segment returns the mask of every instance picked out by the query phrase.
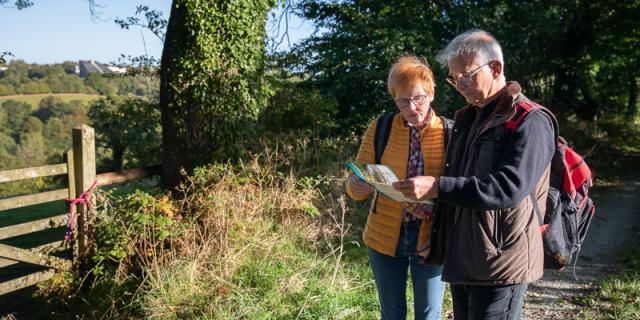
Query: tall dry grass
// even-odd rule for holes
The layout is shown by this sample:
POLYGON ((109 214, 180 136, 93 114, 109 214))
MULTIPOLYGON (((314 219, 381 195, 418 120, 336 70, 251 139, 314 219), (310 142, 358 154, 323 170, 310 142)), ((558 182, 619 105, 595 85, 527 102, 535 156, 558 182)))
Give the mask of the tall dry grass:
POLYGON ((343 195, 344 161, 354 153, 354 144, 290 139, 267 147, 248 161, 237 164, 215 164, 197 169, 180 187, 181 196, 173 200, 161 195, 128 198, 123 205, 113 204, 100 211, 102 216, 134 215, 132 219, 124 219, 119 223, 126 236, 123 252, 128 254, 110 265, 117 270, 109 281, 130 287, 125 294, 108 294, 114 302, 85 314, 95 318, 201 319, 266 319, 369 318, 377 312, 375 292, 363 250, 359 250, 360 228, 352 228, 353 223, 362 223, 362 212, 347 209, 343 195), (141 219, 135 215, 159 217, 159 220, 141 219), (145 221, 142 228, 131 227, 140 221, 145 221))

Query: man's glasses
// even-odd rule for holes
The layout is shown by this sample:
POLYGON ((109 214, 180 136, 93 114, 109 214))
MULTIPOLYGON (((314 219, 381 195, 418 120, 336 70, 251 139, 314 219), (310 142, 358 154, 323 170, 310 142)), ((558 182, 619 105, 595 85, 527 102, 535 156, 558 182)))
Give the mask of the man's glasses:
POLYGON ((427 100, 427 96, 425 95, 419 95, 412 98, 399 98, 394 100, 396 105, 400 108, 404 108, 408 107, 411 102, 413 101, 416 106, 422 106, 427 100))
POLYGON ((473 76, 479 72, 483 67, 488 65, 493 61, 490 61, 468 72, 459 74, 457 77, 450 75, 446 77, 446 81, 451 85, 456 88, 458 84, 461 84, 465 86, 470 84, 473 80, 472 81, 473 76))

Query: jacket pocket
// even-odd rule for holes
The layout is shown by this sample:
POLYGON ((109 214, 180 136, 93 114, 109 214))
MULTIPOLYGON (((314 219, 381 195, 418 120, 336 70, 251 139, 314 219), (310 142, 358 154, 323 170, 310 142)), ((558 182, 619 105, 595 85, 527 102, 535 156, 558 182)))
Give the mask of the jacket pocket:
MULTIPOLYGON (((505 251, 520 248, 526 245, 528 223, 530 215, 525 213, 529 211, 525 209, 527 206, 503 210, 500 210, 501 214, 499 223, 500 225, 500 230, 499 237, 501 245, 501 250, 505 251)), ((538 225, 537 219, 535 225, 538 225)))
POLYGON ((477 220, 474 222, 481 227, 472 229, 475 230, 479 230, 473 233, 481 232, 481 235, 476 234, 473 238, 474 245, 479 247, 476 249, 481 249, 485 252, 492 254, 499 253, 500 243, 499 224, 500 222, 496 215, 497 211, 475 211, 474 214, 477 220))
POLYGON ((503 215, 503 210, 494 210, 494 232, 493 239, 496 249, 497 253, 501 253, 504 243, 504 230, 503 225, 504 223, 502 215, 503 215))

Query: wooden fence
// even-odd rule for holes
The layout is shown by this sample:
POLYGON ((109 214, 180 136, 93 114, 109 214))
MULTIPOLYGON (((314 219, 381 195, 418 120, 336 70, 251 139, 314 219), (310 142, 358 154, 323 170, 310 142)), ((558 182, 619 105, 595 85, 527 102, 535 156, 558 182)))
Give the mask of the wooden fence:
MULTIPOLYGON (((65 175, 69 187, 61 189, 4 199, 0 199, 0 218, 5 210, 18 208, 66 199, 73 199, 78 197, 92 186, 95 181, 99 187, 133 180, 158 174, 161 166, 133 169, 121 172, 113 172, 96 175, 94 128, 85 125, 72 129, 73 148, 65 153, 66 163, 5 171, 0 171, 0 183, 50 176, 65 175)), ((50 278, 55 274, 55 270, 67 270, 74 267, 84 271, 91 251, 90 237, 93 221, 90 221, 84 205, 77 205, 74 216, 76 228, 76 236, 73 243, 65 247, 71 250, 71 260, 58 257, 47 253, 66 246, 63 239, 30 249, 24 249, 0 243, 0 269, 23 262, 35 265, 46 267, 46 269, 0 283, 0 296, 38 283, 50 278)), ((3 227, 0 228, 0 240, 64 226, 68 220, 68 213, 61 213, 47 218, 3 227)))

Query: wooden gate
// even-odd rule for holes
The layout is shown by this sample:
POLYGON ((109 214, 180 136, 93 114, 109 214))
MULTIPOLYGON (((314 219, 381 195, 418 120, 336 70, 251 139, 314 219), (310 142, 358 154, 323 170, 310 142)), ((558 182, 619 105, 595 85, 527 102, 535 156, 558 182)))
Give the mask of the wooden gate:
MULTIPOLYGON (((66 163, 39 167, 4 171, 0 171, 0 183, 57 175, 66 175, 68 187, 61 189, 28 195, 9 198, 0 200, 0 218, 4 210, 18 208, 60 200, 77 197, 90 187, 96 178, 94 130, 90 126, 83 125, 72 130, 73 142, 73 149, 65 153, 66 163)), ((85 225, 86 226, 84 207, 79 205, 76 210, 77 242, 72 244, 65 244, 63 239, 34 248, 28 250, 0 243, 0 269, 23 262, 47 268, 0 284, 0 295, 6 294, 51 278, 56 270, 69 270, 73 264, 72 260, 56 257, 45 252, 62 248, 74 248, 71 256, 75 260, 87 253, 85 225)), ((38 220, 0 228, 0 240, 58 227, 65 225, 68 219, 67 213, 61 213, 54 216, 38 220)))
MULTIPOLYGON (((85 125, 72 130, 73 148, 65 153, 66 163, 46 166, 4 171, 0 171, 0 183, 50 176, 65 175, 68 187, 61 189, 34 194, 4 199, 0 199, 0 219, 5 210, 18 208, 66 199, 75 199, 91 188, 94 183, 98 186, 105 186, 134 180, 159 174, 162 169, 159 165, 116 172, 112 172, 96 175, 94 129, 85 125)), ((61 239, 28 250, 0 243, 0 269, 23 262, 44 267, 44 270, 0 283, 0 296, 38 283, 51 278, 55 274, 55 270, 68 270, 75 265, 80 271, 86 270, 90 252, 90 248, 88 227, 92 225, 94 221, 89 221, 83 205, 78 205, 75 211, 74 217, 76 236, 73 243, 66 243, 61 239), (57 257, 47 253, 62 248, 70 251, 71 260, 57 257)), ((64 212, 48 218, 12 225, 0 228, 0 240, 6 239, 62 226, 68 222, 68 213, 64 212)))

